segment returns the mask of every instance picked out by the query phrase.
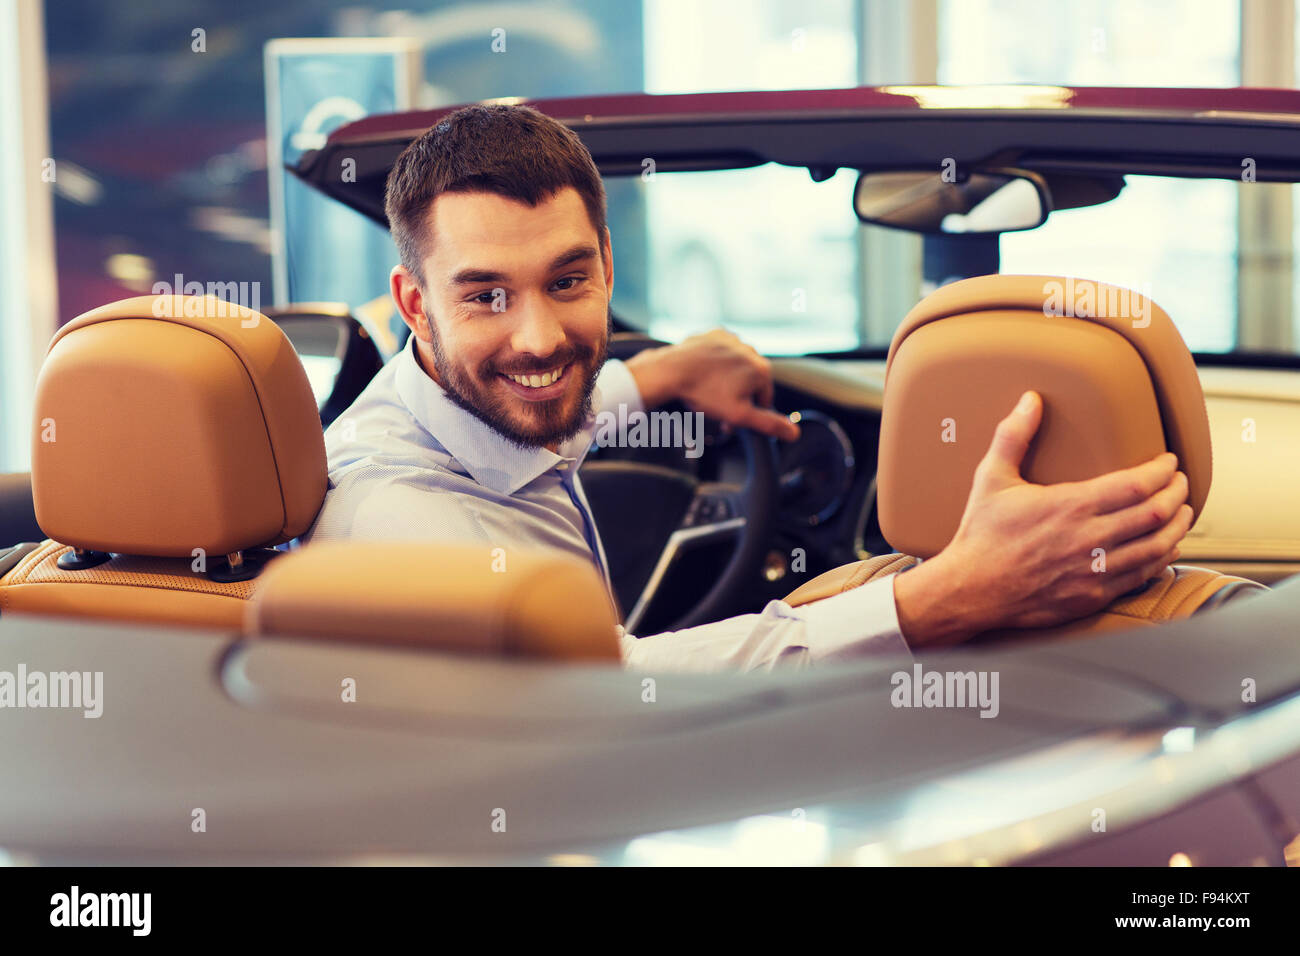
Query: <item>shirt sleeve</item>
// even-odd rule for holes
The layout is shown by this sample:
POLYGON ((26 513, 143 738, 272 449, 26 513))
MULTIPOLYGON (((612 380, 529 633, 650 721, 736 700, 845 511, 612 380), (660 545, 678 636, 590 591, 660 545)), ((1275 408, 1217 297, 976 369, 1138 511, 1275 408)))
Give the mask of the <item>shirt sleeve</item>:
POLYGON ((761 613, 744 615, 692 628, 658 634, 639 639, 620 630, 620 647, 624 664, 630 668, 676 671, 767 670, 805 667, 869 656, 911 654, 899 628, 893 592, 893 575, 836 595, 794 608, 781 601, 770 601, 761 613))
POLYGON ((645 412, 645 406, 634 377, 623 361, 615 359, 611 359, 606 362, 598 376, 595 391, 593 395, 593 408, 596 413, 609 412, 616 414, 620 405, 626 405, 628 412, 645 412))

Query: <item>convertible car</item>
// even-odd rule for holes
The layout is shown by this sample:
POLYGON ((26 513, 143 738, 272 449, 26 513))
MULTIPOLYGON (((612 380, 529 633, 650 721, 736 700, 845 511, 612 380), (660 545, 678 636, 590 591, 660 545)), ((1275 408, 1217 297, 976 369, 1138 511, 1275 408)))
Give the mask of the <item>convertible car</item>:
MULTIPOLYGON (((635 634, 649 634, 833 593, 931 557, 950 539, 991 428, 1026 387, 1042 392, 1047 413, 1025 476, 1045 483, 1087 477, 1173 450, 1187 474, 1197 520, 1178 565, 1101 613, 1053 630, 990 633, 961 648, 819 669, 705 674, 634 672, 620 668, 610 607, 593 569, 544 555, 518 555, 501 575, 477 551, 412 542, 299 544, 327 491, 321 426, 338 418, 400 342, 381 310, 306 303, 260 314, 213 297, 133 298, 82 314, 55 335, 37 385, 32 474, 3 478, 0 562, 0 857, 16 863, 256 862, 1300 865, 1300 376, 1289 269, 1254 268, 1246 238, 1268 233, 1267 209, 1300 179, 1300 93, 1292 91, 899 87, 535 101, 582 136, 607 180, 647 191, 693 176, 843 192, 849 244, 827 231, 789 254, 819 261, 798 308, 773 316, 718 315, 772 352, 777 406, 803 426, 790 446, 710 426, 702 456, 671 448, 595 448, 581 474, 607 550, 621 620, 635 634), (837 288, 824 264, 849 249, 837 288)), ((446 111, 368 117, 338 129, 291 172, 381 225, 384 177, 402 148, 446 111)), ((671 304, 641 288, 629 303, 614 302, 612 355, 625 357, 683 331, 671 304)), ((639 255, 650 275, 678 260, 621 229, 661 216, 649 199, 611 217, 614 243, 639 255)), ((674 216, 726 216, 694 202, 674 216)))

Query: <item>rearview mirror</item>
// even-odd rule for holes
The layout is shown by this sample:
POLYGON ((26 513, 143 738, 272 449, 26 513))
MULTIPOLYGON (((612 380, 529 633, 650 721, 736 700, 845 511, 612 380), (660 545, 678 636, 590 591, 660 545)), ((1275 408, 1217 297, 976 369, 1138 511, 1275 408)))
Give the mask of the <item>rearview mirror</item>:
POLYGON ((1042 224, 1051 210, 1050 195, 1043 178, 1024 170, 997 169, 971 172, 963 179, 951 181, 937 171, 864 172, 859 177, 854 192, 854 210, 861 222, 924 233, 975 235, 1032 229, 1042 224))

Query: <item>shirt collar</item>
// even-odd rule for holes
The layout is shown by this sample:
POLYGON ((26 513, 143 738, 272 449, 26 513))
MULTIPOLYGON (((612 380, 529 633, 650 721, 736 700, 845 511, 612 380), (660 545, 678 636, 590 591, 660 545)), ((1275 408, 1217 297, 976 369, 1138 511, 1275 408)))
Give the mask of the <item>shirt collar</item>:
MULTIPOLYGON (((395 382, 398 397, 423 429, 455 459, 459 462, 476 482, 499 493, 511 495, 554 467, 566 462, 570 475, 580 466, 591 445, 595 430, 595 415, 591 413, 577 434, 559 446, 558 454, 543 447, 523 448, 511 442, 486 423, 451 400, 444 389, 421 368, 415 354, 415 335, 410 335, 406 346, 394 360, 397 364, 395 382)), ((599 391, 593 394, 593 407, 599 407, 599 391)))

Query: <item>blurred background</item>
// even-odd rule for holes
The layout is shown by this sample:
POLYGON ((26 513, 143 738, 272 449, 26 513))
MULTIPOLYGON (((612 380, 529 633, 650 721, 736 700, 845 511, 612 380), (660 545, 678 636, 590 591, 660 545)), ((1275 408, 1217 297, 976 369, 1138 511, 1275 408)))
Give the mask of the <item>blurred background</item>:
MULTIPOLYGON (((1295 85, 1296 0, 911 0, 531 0, 525 3, 446 0, 172 0, 166 4, 129 0, 0 0, 0 399, 0 471, 26 468, 33 374, 53 329, 88 309, 174 280, 256 283, 262 305, 335 300, 355 309, 384 294, 395 253, 383 229, 299 184, 281 169, 340 125, 362 115, 512 96, 535 98, 640 91, 657 93, 924 83, 1222 87, 1295 85)), ((902 314, 923 292, 920 239, 859 224, 851 211, 852 171, 815 185, 804 170, 768 168, 608 182, 616 272, 615 309, 631 323, 669 340, 723 323, 766 352, 782 354, 884 347, 902 314), (806 291, 806 314, 790 306, 795 288, 806 291)), ((1196 351, 1227 351, 1256 344, 1238 298, 1243 274, 1260 269, 1293 284, 1295 242, 1290 186, 1272 186, 1251 200, 1236 183, 1131 177, 1126 191, 1110 205, 1060 213, 1042 228, 1002 238, 1002 271, 1065 271, 1131 286, 1148 283, 1196 351)), ((1291 331, 1267 346, 1295 350, 1291 331)))

